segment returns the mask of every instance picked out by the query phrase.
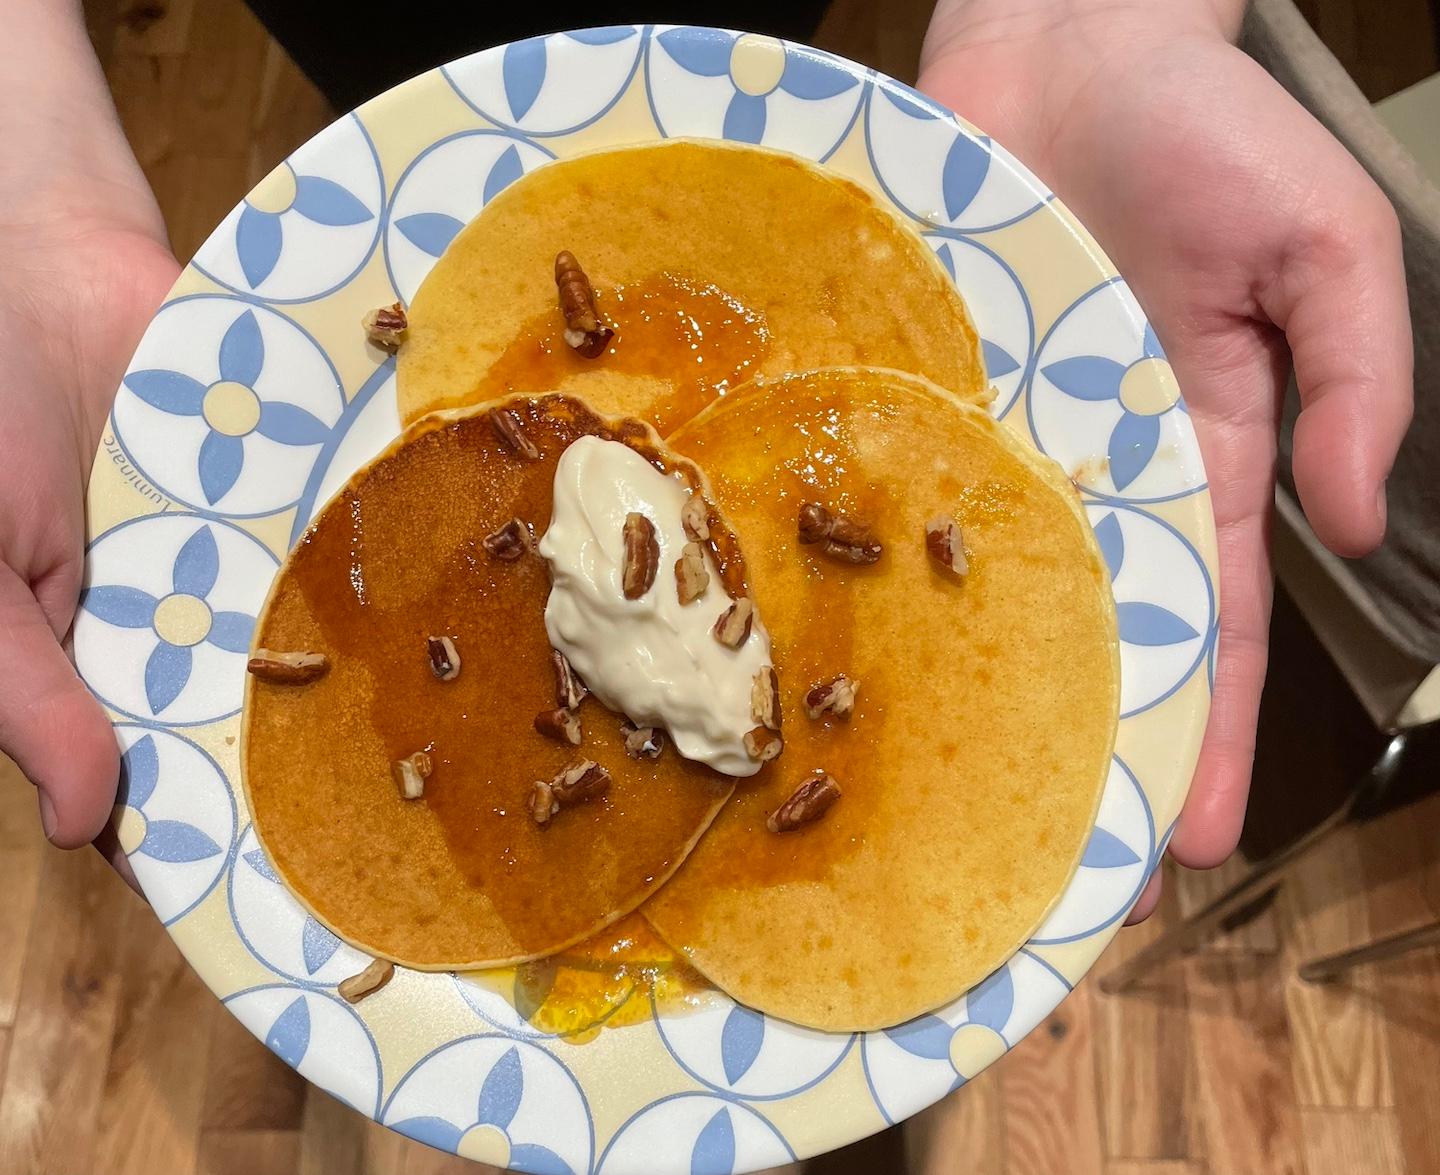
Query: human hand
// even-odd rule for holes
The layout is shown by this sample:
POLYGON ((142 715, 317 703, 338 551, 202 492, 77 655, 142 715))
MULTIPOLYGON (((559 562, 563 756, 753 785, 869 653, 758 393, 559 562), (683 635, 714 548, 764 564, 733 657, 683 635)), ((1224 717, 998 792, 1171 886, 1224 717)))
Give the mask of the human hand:
POLYGON ((72 848, 93 841, 105 826, 114 801, 118 770, 117 742, 103 711, 79 679, 60 645, 71 625, 83 572, 84 490, 110 403, 139 335, 179 270, 167 246, 159 213, 120 131, 84 32, 79 8, 36 0, 18 0, 7 15, 13 24, 7 46, 0 46, 0 141, 6 142, 7 164, 0 180, 0 463, 0 744, 38 788, 42 827, 54 844, 72 848))
MULTIPOLYGON (((1244 6, 1239 0, 941 0, 927 35, 919 87, 996 137, 1038 174, 1083 221, 1128 279, 1163 343, 1191 411, 1206 466, 1219 543, 1221 616, 1213 705, 1192 788, 1169 850, 1189 867, 1215 867, 1233 852, 1243 823, 1265 667, 1272 586, 1267 544, 1280 406, 1292 355, 1303 408, 1294 435, 1294 477, 1308 520, 1320 539, 1339 555, 1358 556, 1378 545, 1385 528, 1384 484, 1411 415, 1411 335, 1397 220, 1383 194, 1342 146, 1253 61, 1232 45, 1244 6)), ((1159 896, 1158 871, 1130 918, 1148 917, 1159 896)))

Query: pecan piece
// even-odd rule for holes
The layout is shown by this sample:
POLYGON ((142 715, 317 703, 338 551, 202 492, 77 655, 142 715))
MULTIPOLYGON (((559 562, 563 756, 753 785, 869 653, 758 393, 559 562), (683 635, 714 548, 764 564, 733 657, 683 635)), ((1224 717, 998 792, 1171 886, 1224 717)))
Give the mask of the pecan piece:
POLYGON ((424 794, 425 780, 431 775, 433 767, 432 760, 428 753, 420 751, 392 763, 391 772, 403 800, 413 800, 421 798, 424 794))
POLYGON ((928 553, 937 564, 959 577, 966 576, 969 567, 961 526, 951 517, 937 516, 925 523, 925 542, 928 553))
POLYGON ((821 818, 841 796, 841 790, 835 780, 823 771, 817 771, 813 777, 800 785, 782 805, 767 818, 766 825, 770 832, 779 833, 793 831, 821 818))
POLYGON ((452 681, 459 677, 461 661, 453 639, 447 635, 427 637, 427 651, 430 667, 433 674, 439 681, 446 682, 452 681))
POLYGON ((535 781, 528 802, 530 814, 537 824, 544 825, 563 808, 577 805, 604 793, 610 787, 611 777, 607 770, 592 761, 582 760, 568 766, 549 782, 535 781))
POLYGON ((563 653, 552 649, 551 659, 556 681, 556 689, 555 693, 557 704, 560 708, 572 710, 577 708, 589 692, 585 684, 575 672, 563 653))
POLYGON ((836 513, 817 503, 803 503, 798 510, 797 535, 801 545, 820 545, 821 554, 835 561, 859 565, 875 563, 881 556, 884 547, 875 539, 866 525, 842 513, 836 513))
POLYGON ((701 597, 707 591, 710 576, 705 566, 703 552, 698 542, 688 542, 683 546, 681 557, 674 563, 678 597, 680 605, 686 605, 701 597))
POLYGON ((754 616, 754 604, 748 597, 742 597, 731 604, 717 619, 712 628, 712 634, 719 643, 731 649, 738 649, 747 641, 752 631, 754 616))
POLYGON ((568 251, 561 251, 556 255, 554 271, 559 305, 566 324, 564 334, 565 342, 584 358, 594 359, 604 352, 614 334, 613 330, 601 322, 596 307, 593 286, 574 255, 568 251))
POLYGON ((387 307, 377 308, 366 313, 361 320, 369 342, 383 350, 394 353, 404 341, 408 326, 408 316, 402 304, 398 301, 387 307))
POLYGON ((533 724, 536 731, 546 737, 575 746, 580 745, 582 738, 581 724, 577 715, 569 709, 559 708, 552 710, 542 711, 536 715, 533 724))
POLYGON ((338 994, 348 1003, 353 1004, 383 988, 394 977, 395 965, 388 959, 375 958, 359 973, 340 982, 337 987, 338 994))
POLYGON ((752 681, 751 696, 751 711, 752 719, 770 730, 780 731, 782 722, 782 717, 778 681, 778 677, 773 666, 766 666, 757 672, 752 681))
POLYGON ((489 411, 488 416, 497 436, 514 452, 524 460, 535 461, 541 457, 538 449, 527 433, 518 413, 509 408, 496 408, 489 411))
POLYGON ((748 756, 752 759, 763 763, 777 758, 783 750, 783 740, 780 734, 763 726, 757 726, 745 734, 742 741, 748 756))
POLYGON ((860 683, 842 673, 827 682, 817 685, 807 692, 804 699, 805 712, 810 719, 819 719, 825 712, 830 712, 841 718, 849 717, 853 710, 860 683))
POLYGON ((633 759, 657 759, 663 751, 665 740, 664 731, 654 727, 637 727, 627 720, 621 727, 626 754, 633 759))
POLYGON ((482 544, 491 557, 500 561, 511 562, 519 559, 534 549, 534 538, 528 523, 517 517, 511 519, 495 531, 483 538, 482 544))
POLYGON ((314 680, 325 674, 329 667, 328 658, 322 653, 299 651, 275 651, 258 647, 249 659, 247 665, 248 672, 259 680, 270 683, 288 685, 303 684, 314 680))
POLYGON ((698 493, 692 492, 687 499, 681 511, 681 522, 684 533, 691 542, 702 542, 708 540, 710 536, 708 502, 698 493))
POLYGON ((622 574, 622 590, 626 600, 637 600, 644 596, 653 585, 658 571, 659 549, 654 525, 645 515, 637 512, 629 512, 623 526, 624 552, 622 574))

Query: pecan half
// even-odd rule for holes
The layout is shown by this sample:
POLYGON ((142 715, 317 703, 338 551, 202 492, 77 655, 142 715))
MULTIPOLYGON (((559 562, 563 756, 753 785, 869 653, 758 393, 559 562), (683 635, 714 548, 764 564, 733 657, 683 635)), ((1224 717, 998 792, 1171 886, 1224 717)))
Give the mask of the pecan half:
POLYGON ((427 637, 427 651, 430 667, 434 675, 439 681, 446 682, 453 681, 459 676, 461 664, 460 658, 453 639, 447 635, 427 637))
POLYGON ((712 628, 712 634, 719 643, 731 649, 738 649, 747 641, 752 631, 754 616, 754 604, 748 597, 742 597, 731 604, 717 619, 712 628))
POLYGON ((489 411, 488 416, 497 436, 514 452, 524 460, 535 461, 540 458, 539 450, 526 432, 518 413, 509 408, 496 408, 489 411))
POLYGON ((402 304, 398 301, 387 307, 377 308, 366 313, 361 320, 369 342, 393 354, 404 341, 408 326, 408 316, 402 304))
POLYGON ((533 722, 534 729, 543 736, 575 746, 580 745, 583 737, 579 718, 573 711, 563 708, 538 712, 533 722))
POLYGON ((953 518, 938 516, 925 523, 925 542, 928 553, 936 563, 961 578, 968 573, 969 565, 965 549, 962 529, 953 518))
POLYGON ((835 780, 823 771, 817 771, 813 777, 800 785, 782 805, 767 818, 766 825, 770 832, 779 833, 794 831, 821 818, 841 796, 841 790, 835 780))
POLYGON ((500 561, 510 562, 518 560, 534 549, 534 538, 528 523, 517 517, 509 520, 494 532, 484 537, 482 544, 491 557, 500 561))
POLYGON ((427 752, 419 751, 392 763, 391 772, 402 798, 406 800, 420 799, 424 795, 425 780, 431 775, 433 767, 431 758, 427 752))
POLYGON ((663 731, 654 727, 637 727, 627 720, 621 727, 626 754, 633 759, 657 759, 663 751, 666 736, 663 731))
POLYGON ((681 605, 686 605, 701 597, 707 591, 710 576, 705 566, 703 551, 698 542, 688 542, 683 546, 681 557, 674 564, 678 598, 681 605))
POLYGON ((810 719, 817 719, 828 711, 839 717, 849 717, 853 710, 860 683, 842 673, 830 680, 814 687, 806 693, 804 700, 805 712, 810 719))
POLYGON ((710 531, 708 519, 709 505, 699 493, 691 492, 681 510, 681 522, 684 533, 691 542, 702 542, 710 539, 710 531))
POLYGON ((613 330, 601 322, 596 307, 593 286, 574 255, 568 251, 561 251, 556 255, 554 271, 559 306, 565 320, 564 340, 583 358, 596 358, 604 352, 614 334, 613 330))
POLYGON ((544 825, 563 808, 577 805, 604 793, 610 787, 611 777, 607 770, 592 761, 584 760, 569 765, 549 782, 535 781, 528 802, 530 814, 537 824, 544 825))
POLYGON ((819 503, 803 503, 798 510, 797 535, 801 545, 820 545, 821 554, 835 561, 859 565, 875 563, 881 556, 884 547, 875 539, 866 525, 844 514, 832 512, 819 503))
POLYGON ((248 672, 260 680, 268 683, 288 685, 304 684, 323 676, 329 669, 328 658, 322 653, 298 651, 275 651, 259 647, 249 659, 247 665, 248 672))
POLYGON ((575 672, 563 653, 552 649, 551 658, 556 682, 555 695, 558 707, 575 710, 589 693, 588 688, 583 681, 575 672))
POLYGON ((366 997, 379 991, 394 977, 395 965, 390 960, 375 958, 361 972, 342 981, 337 985, 337 992, 347 1003, 354 1004, 366 997))
POLYGON ((751 696, 751 714, 753 720, 774 731, 780 731, 782 722, 778 677, 773 666, 766 666, 757 672, 752 681, 751 696))
POLYGON ((783 740, 779 733, 761 725, 745 733, 742 741, 748 756, 752 759, 763 763, 777 758, 783 750, 783 740))
POLYGON ((636 600, 644 596, 653 585, 658 571, 659 549, 654 525, 645 515, 637 512, 629 512, 623 526, 623 540, 624 552, 622 574, 622 590, 626 600, 636 600))

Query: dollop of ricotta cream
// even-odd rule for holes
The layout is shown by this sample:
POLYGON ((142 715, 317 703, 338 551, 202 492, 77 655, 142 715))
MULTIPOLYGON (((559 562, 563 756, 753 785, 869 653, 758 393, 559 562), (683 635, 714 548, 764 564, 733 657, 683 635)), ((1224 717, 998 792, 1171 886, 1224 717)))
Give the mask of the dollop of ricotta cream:
POLYGON ((751 687, 757 672, 771 664, 771 641, 757 614, 749 639, 736 651, 722 646, 710 632, 730 603, 712 559, 704 554, 710 581, 702 596, 681 606, 673 569, 687 541, 680 516, 690 491, 679 479, 663 474, 625 444, 589 436, 576 439, 559 458, 554 481, 552 520, 538 548, 550 567, 552 585, 544 614, 550 644, 565 655, 599 701, 639 726, 663 727, 679 754, 732 776, 752 776, 761 766, 746 753, 742 737, 757 725, 751 714, 751 687), (622 590, 624 522, 630 512, 642 513, 653 524, 660 555, 655 582, 641 598, 627 601, 622 590))

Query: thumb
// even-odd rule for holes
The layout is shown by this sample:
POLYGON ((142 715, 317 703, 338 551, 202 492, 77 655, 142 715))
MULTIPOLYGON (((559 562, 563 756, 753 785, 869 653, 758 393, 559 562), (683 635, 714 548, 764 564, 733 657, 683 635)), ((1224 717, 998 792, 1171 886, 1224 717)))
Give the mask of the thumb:
POLYGON ((8 566, 0 565, 0 748, 10 755, 38 789, 41 820, 46 836, 59 847, 74 848, 91 842, 105 825, 114 803, 119 769, 118 746, 102 708, 85 687, 62 650, 45 615, 27 585, 8 566))

